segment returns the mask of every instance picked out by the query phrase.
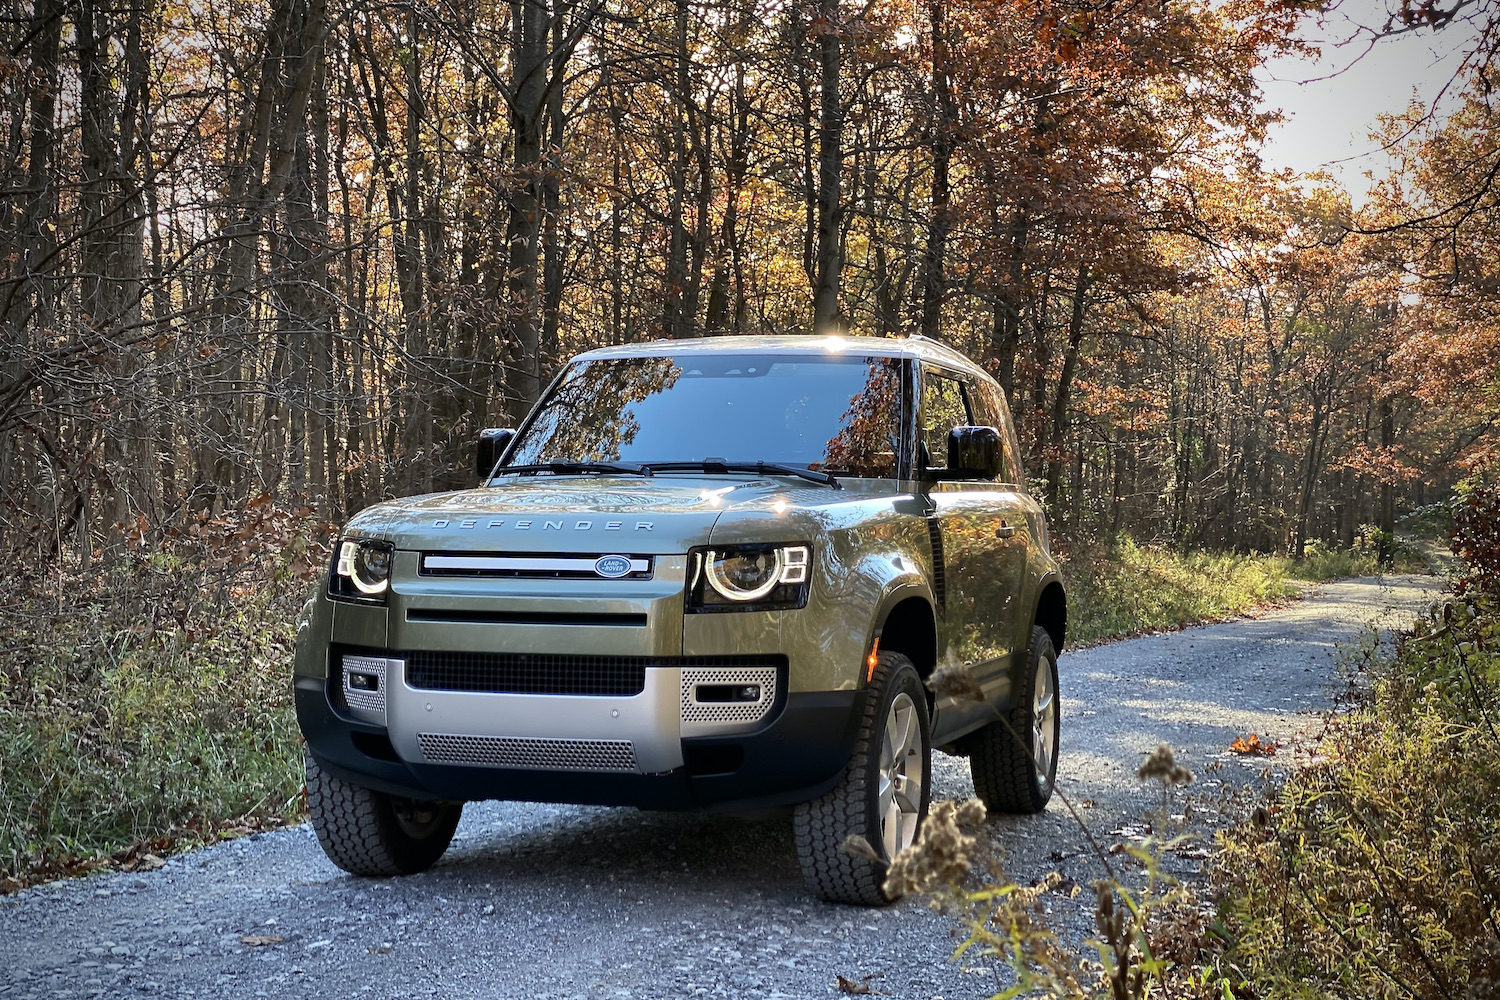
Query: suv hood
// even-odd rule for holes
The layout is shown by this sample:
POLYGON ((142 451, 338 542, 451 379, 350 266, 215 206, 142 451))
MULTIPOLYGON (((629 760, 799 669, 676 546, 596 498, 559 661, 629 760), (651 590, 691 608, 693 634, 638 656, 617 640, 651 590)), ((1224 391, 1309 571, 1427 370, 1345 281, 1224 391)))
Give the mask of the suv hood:
POLYGON ((762 508, 782 497, 790 507, 836 500, 841 494, 817 486, 810 491, 761 477, 748 481, 725 477, 538 477, 477 489, 407 498, 378 504, 359 513, 347 524, 348 533, 389 540, 401 549, 428 551, 557 552, 648 554, 683 553, 691 546, 706 543, 716 520, 729 508, 762 508))

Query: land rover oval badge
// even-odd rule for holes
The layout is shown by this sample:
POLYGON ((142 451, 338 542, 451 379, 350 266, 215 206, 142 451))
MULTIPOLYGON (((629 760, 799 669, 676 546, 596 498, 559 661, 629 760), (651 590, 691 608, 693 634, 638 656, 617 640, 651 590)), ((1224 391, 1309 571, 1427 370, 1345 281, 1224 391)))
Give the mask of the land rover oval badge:
POLYGON ((594 566, 595 571, 599 576, 607 578, 619 578, 628 575, 631 571, 631 562, 628 557, 621 555, 604 555, 597 559, 594 566))

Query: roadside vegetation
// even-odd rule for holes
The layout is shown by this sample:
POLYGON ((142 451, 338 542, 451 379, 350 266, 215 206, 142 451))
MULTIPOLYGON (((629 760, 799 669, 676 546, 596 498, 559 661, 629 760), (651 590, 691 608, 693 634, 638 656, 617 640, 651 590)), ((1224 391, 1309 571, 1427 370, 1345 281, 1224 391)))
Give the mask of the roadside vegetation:
POLYGON ((1360 706, 1332 722, 1316 763, 1294 772, 1255 822, 1227 834, 1216 870, 1222 896, 1220 911, 1234 944, 1220 962, 1227 975, 1254 984, 1255 996, 1268 1000, 1355 996, 1392 1000, 1500 997, 1500 476, 1493 470, 1476 474, 1460 485, 1453 548, 1462 572, 1451 596, 1437 604, 1376 670, 1360 706))
POLYGON ((0 602, 0 855, 0 891, 109 864, 135 869, 155 867, 173 849, 285 821, 301 813, 300 739, 291 708, 289 669, 295 617, 312 579, 326 566, 326 550, 308 544, 300 532, 307 519, 260 504, 233 518, 204 519, 170 545, 149 555, 135 552, 98 575, 11 580, 0 602))
MULTIPOLYGON (((1306 583, 1380 573, 1377 534, 1372 528, 1358 535, 1352 549, 1336 549, 1311 543, 1302 561, 1276 556, 1180 550, 1169 546, 1140 544, 1127 536, 1111 541, 1072 542, 1058 545, 1068 590, 1070 646, 1088 645, 1127 635, 1142 634, 1235 617, 1283 603, 1298 595, 1306 583)), ((1397 545, 1394 569, 1421 572, 1422 560, 1413 548, 1397 545)))

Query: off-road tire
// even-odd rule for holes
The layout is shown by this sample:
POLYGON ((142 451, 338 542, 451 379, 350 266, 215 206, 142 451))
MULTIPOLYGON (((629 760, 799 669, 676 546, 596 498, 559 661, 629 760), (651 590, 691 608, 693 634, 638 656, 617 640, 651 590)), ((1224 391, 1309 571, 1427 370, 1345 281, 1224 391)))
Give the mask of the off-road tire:
POLYGON ((931 735, 927 697, 916 669, 904 653, 880 652, 861 714, 852 755, 838 784, 821 798, 797 805, 794 816, 794 842, 807 887, 826 901, 878 907, 894 900, 881 888, 888 865, 877 806, 882 735, 893 702, 902 691, 915 702, 922 746, 922 789, 917 830, 927 815, 931 778, 931 735), (850 835, 862 836, 883 858, 877 862, 845 852, 844 843, 850 835))
POLYGON ((402 799, 343 780, 323 771, 309 754, 305 762, 309 815, 320 844, 332 863, 352 874, 366 876, 391 876, 413 874, 431 867, 443 855, 451 841, 462 812, 462 803, 419 802, 402 799), (404 827, 396 811, 416 808, 435 814, 415 837, 404 827))
POLYGON ((1042 811, 1050 799, 1056 776, 1061 713, 1056 701, 1058 689, 1057 658, 1050 635, 1044 628, 1033 627, 1024 674, 1015 693, 1014 706, 1004 717, 965 737, 961 749, 968 754, 973 782, 977 794, 990 813, 1031 814, 1042 811), (1050 672, 1054 704, 1051 760, 1047 775, 1040 775, 1034 761, 1033 701, 1039 664, 1044 664, 1050 672))

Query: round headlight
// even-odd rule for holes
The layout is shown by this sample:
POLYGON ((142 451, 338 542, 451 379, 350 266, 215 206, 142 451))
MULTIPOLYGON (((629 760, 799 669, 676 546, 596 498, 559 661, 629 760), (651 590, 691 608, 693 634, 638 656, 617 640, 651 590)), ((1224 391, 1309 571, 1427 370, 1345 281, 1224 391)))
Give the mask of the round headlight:
POLYGON ((375 543, 352 541, 344 541, 341 545, 337 570, 340 575, 349 578, 357 590, 366 595, 382 594, 389 586, 393 552, 389 546, 375 543))
POLYGON ((779 547, 731 553, 707 552, 707 577, 714 590, 728 599, 738 601, 754 601, 766 596, 781 582, 783 563, 782 551, 779 547))

